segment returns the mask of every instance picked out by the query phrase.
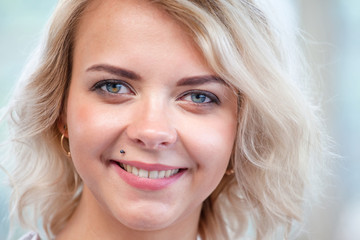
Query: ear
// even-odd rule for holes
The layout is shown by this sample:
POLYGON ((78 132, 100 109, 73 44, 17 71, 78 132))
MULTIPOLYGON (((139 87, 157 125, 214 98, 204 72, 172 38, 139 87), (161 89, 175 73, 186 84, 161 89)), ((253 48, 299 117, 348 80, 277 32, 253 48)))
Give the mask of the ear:
POLYGON ((63 114, 61 114, 58 119, 57 121, 57 125, 58 129, 64 136, 68 138, 68 134, 67 125, 66 116, 63 114))

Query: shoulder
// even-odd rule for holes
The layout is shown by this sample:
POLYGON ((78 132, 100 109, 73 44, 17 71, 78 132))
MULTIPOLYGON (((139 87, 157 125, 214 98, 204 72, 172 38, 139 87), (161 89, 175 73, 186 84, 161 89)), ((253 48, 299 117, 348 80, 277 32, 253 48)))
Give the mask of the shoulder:
POLYGON ((19 239, 20 240, 41 240, 39 235, 37 233, 33 232, 30 232, 26 234, 19 239))

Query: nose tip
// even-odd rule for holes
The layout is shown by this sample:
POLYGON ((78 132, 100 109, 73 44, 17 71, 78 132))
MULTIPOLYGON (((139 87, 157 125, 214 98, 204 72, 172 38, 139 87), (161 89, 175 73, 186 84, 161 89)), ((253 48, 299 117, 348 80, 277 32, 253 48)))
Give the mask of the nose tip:
POLYGON ((132 141, 138 145, 144 148, 154 150, 159 150, 170 147, 176 142, 177 138, 177 134, 175 129, 162 122, 158 122, 148 123, 142 122, 141 125, 134 124, 127 129, 127 134, 132 141))
POLYGON ((158 150, 168 148, 176 142, 178 137, 176 127, 175 129, 174 117, 169 106, 164 99, 162 93, 156 91, 148 91, 152 94, 145 92, 138 102, 137 108, 133 108, 137 110, 129 115, 129 124, 126 128, 126 133, 131 141, 139 146, 148 150, 158 150))

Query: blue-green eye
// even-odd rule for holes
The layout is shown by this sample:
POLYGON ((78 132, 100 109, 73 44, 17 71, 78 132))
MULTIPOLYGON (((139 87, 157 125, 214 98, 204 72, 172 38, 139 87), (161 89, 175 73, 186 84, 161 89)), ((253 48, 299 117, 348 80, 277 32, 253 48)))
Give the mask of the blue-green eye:
POLYGON ((220 102, 220 101, 217 96, 212 93, 205 91, 196 90, 194 91, 185 92, 181 98, 182 100, 191 102, 197 104, 207 104, 214 103, 219 104, 220 102))
POLYGON ((92 88, 94 89, 98 89, 106 93, 115 94, 128 94, 133 92, 132 90, 127 84, 117 80, 104 80, 94 84, 96 85, 92 88))
POLYGON ((201 103, 210 102, 211 100, 210 98, 203 94, 197 93, 192 93, 191 95, 190 93, 191 99, 194 103, 201 103))
POLYGON ((118 83, 106 83, 102 88, 102 89, 107 91, 111 93, 121 93, 122 89, 124 89, 123 85, 118 83))

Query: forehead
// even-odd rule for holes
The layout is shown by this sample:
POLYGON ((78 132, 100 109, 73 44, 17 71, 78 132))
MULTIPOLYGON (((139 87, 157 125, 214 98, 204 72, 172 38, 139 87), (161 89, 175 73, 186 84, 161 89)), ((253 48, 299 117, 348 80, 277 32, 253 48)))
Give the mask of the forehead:
POLYGON ((113 64, 119 64, 127 68, 137 68, 145 71, 146 74, 150 69, 150 65, 153 67, 159 66, 164 71, 168 70, 156 63, 167 60, 169 64, 178 66, 177 70, 185 69, 190 73, 195 71, 205 72, 209 71, 208 66, 199 49, 190 35, 181 25, 162 9, 157 5, 149 1, 139 0, 95 0, 87 7, 80 21, 76 32, 74 58, 74 66, 83 66, 99 62, 113 64))
POLYGON ((93 0, 87 7, 84 12, 77 29, 77 39, 84 34, 92 34, 91 37, 97 37, 106 32, 121 32, 123 36, 132 36, 139 32, 146 32, 146 34, 141 37, 149 40, 156 40, 156 38, 164 37, 164 32, 170 37, 175 37, 192 41, 183 27, 155 4, 145 0, 93 0), (93 31, 86 26, 92 26, 90 27, 97 30, 93 31), (171 29, 171 31, 164 31, 164 29, 171 29))

